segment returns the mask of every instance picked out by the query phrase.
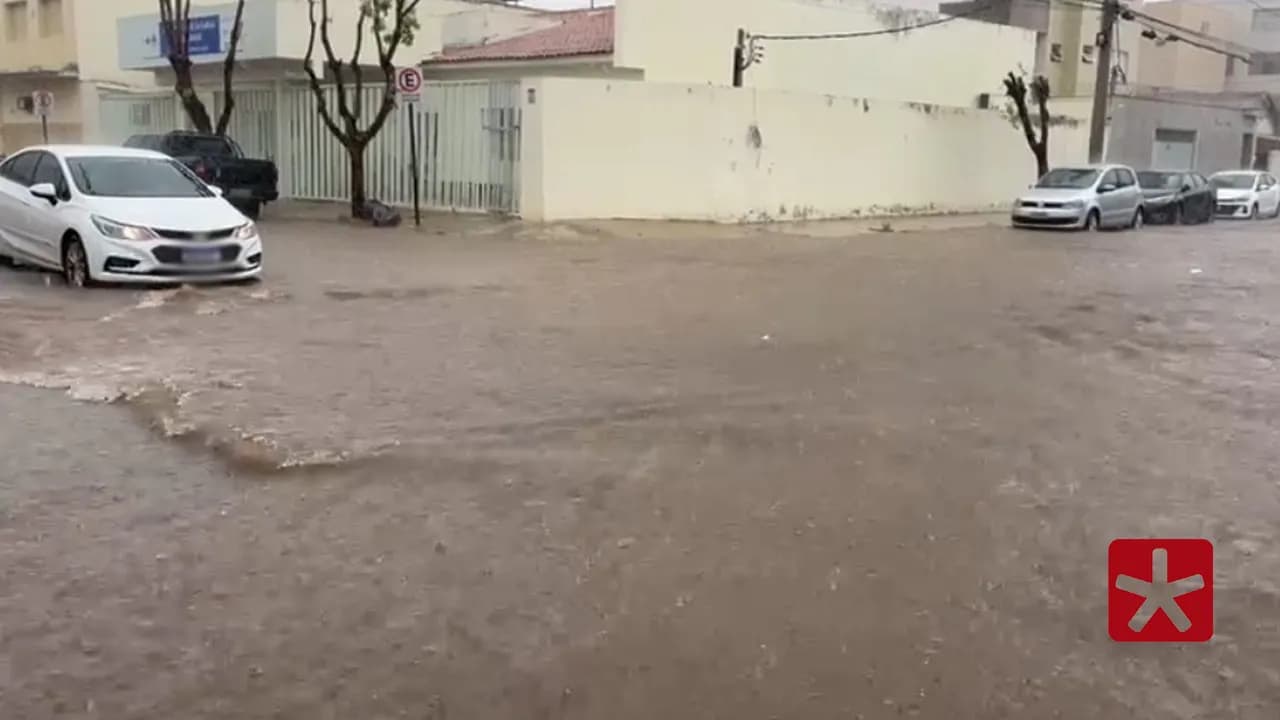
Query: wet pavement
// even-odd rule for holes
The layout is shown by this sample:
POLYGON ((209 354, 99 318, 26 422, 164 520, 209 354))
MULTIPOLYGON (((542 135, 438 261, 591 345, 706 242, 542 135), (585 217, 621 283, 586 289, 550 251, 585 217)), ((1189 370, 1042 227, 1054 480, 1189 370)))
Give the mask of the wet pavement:
POLYGON ((439 230, 380 232, 306 221, 267 221, 268 270, 262 284, 153 291, 111 288, 77 294, 35 272, 0 271, 0 718, 169 718, 1269 718, 1280 708, 1280 564, 1276 552, 1280 340, 1269 331, 1280 310, 1280 222, 1228 223, 1127 233, 1053 234, 984 227, 843 236, 826 228, 740 228, 628 223, 535 227, 445 218, 439 230), (1216 638, 1205 645, 1119 645, 1106 636, 1106 548, 1123 536, 1206 536, 1216 543, 1216 638))

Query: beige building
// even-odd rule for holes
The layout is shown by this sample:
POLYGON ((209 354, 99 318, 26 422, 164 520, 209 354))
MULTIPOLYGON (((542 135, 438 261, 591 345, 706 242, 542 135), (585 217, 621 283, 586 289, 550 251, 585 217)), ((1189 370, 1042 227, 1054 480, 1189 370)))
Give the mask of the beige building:
POLYGON ((850 0, 617 0, 616 8, 546 14, 546 28, 464 43, 445 36, 440 52, 429 55, 425 66, 429 75, 440 78, 501 78, 542 76, 613 77, 655 82, 729 86, 733 80, 733 52, 740 29, 756 37, 763 58, 744 72, 742 85, 759 89, 885 99, 974 107, 981 95, 998 92, 1005 73, 1035 63, 1036 33, 1025 29, 957 18, 933 29, 897 30, 938 19, 937 13, 850 0), (801 39, 795 35, 875 32, 853 38, 801 39))
MULTIPOLYGON (((1157 38, 1142 37, 1137 73, 1132 79, 1137 87, 1153 89, 1161 88, 1205 92, 1220 92, 1224 90, 1229 76, 1244 71, 1245 65, 1220 54, 1179 41, 1171 41, 1157 32, 1157 38)), ((1188 2, 1184 0, 1170 0, 1162 2, 1147 2, 1141 8, 1144 13, 1189 30, 1226 41, 1214 44, 1223 48, 1248 53, 1244 44, 1248 38, 1250 20, 1249 9, 1240 5, 1224 3, 1188 2)))
MULTIPOLYGON (((1101 20, 1100 10, 1054 2, 1049 12, 1048 29, 1040 48, 1037 66, 1048 79, 1053 94, 1064 97, 1092 96, 1096 83, 1097 63, 1096 38, 1101 20)), ((1142 29, 1130 22, 1120 22, 1119 37, 1113 49, 1112 64, 1112 83, 1117 87, 1132 83, 1138 62, 1140 33, 1142 29)))
POLYGON ((41 119, 34 113, 30 99, 37 90, 53 92, 55 104, 47 123, 50 141, 77 142, 85 138, 87 128, 96 127, 100 90, 151 84, 151 75, 120 70, 114 33, 103 32, 103 27, 113 27, 117 16, 155 6, 154 0, 0 0, 0 152, 8 152, 42 141, 41 119))

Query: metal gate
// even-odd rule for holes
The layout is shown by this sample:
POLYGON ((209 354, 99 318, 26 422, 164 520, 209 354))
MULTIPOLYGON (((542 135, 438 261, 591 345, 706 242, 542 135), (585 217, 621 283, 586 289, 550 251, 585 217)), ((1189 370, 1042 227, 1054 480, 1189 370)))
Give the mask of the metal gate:
MULTIPOLYGON (((521 122, 518 82, 426 83, 420 105, 396 108, 365 152, 366 190, 369 197, 401 207, 412 203, 413 189, 409 131, 418 133, 420 196, 424 207, 441 210, 518 213, 521 122)), ((280 189, 283 197, 312 200, 345 201, 349 199, 349 160, 346 151, 324 124, 311 89, 303 84, 265 88, 235 89, 236 106, 227 132, 250 156, 275 160, 280 170, 280 189)), ((188 127, 186 116, 172 92, 143 95, 103 94, 100 132, 104 142, 119 144, 132 134, 164 132, 188 127)), ((372 84, 364 90, 363 106, 366 126, 382 103, 382 86, 372 84)), ((208 107, 215 122, 223 106, 223 92, 215 91, 208 107)), ((329 108, 338 124, 336 88, 325 88, 329 108)))
POLYGON ((520 122, 519 83, 443 83, 426 87, 421 112, 426 134, 424 160, 424 203, 429 206, 454 209, 517 212, 519 195, 520 122))
MULTIPOLYGON (((278 156, 276 98, 274 90, 269 89, 237 89, 232 91, 235 103, 229 122, 226 134, 237 142, 248 157, 276 160, 278 156)), ((211 110, 211 120, 216 125, 225 105, 225 95, 221 90, 213 94, 214 101, 211 110)))
MULTIPOLYGON (((377 137, 370 143, 365 154, 367 195, 393 205, 409 205, 413 197, 409 131, 416 131, 419 154, 420 196, 424 206, 435 210, 517 212, 519 195, 520 120, 519 83, 511 82, 426 83, 421 104, 395 109, 377 137)), ((283 136, 289 147, 282 149, 282 174, 291 196, 303 199, 348 200, 349 166, 346 151, 329 132, 318 113, 312 91, 306 87, 292 87, 286 90, 282 116, 283 136)), ((366 87, 363 105, 367 124, 382 102, 382 89, 366 87)), ((336 117, 336 89, 326 88, 326 103, 336 117)))
POLYGON ((99 98, 101 141, 107 144, 120 145, 129 137, 136 134, 161 133, 186 127, 186 116, 173 92, 142 94, 101 94, 99 98))

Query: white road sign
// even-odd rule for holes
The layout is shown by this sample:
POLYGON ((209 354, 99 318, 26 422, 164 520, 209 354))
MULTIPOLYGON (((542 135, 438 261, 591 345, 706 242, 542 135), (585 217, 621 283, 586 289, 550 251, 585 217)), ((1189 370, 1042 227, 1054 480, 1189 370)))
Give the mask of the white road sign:
POLYGON ((46 90, 38 90, 32 93, 33 110, 35 114, 41 117, 46 117, 52 114, 54 107, 54 94, 46 90))
POLYGON ((417 67, 405 67, 399 69, 396 74, 396 87, 399 98, 406 103, 417 103, 421 101, 423 81, 421 70, 417 67))

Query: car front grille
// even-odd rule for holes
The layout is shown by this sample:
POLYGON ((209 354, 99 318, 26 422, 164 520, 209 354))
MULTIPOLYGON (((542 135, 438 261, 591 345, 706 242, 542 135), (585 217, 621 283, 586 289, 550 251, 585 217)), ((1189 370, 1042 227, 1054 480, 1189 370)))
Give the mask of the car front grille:
POLYGON ((153 230, 160 238, 171 240, 196 241, 206 241, 223 240, 232 236, 237 228, 227 228, 204 232, 196 232, 176 230, 153 228, 153 230))
POLYGON ((1052 201, 1020 201, 1020 207, 1033 208, 1058 209, 1064 208, 1064 203, 1052 201))
POLYGON ((1014 218, 1015 224, 1024 225, 1053 226, 1066 226, 1073 225, 1079 222, 1079 218, 1069 217, 1027 217, 1019 216, 1014 218))
MULTIPOLYGON (((154 248, 153 254, 157 261, 168 264, 184 265, 182 256, 184 251, 190 249, 178 246, 165 245, 154 248)), ((239 255, 241 248, 238 244, 219 246, 221 262, 234 262, 239 255)))

